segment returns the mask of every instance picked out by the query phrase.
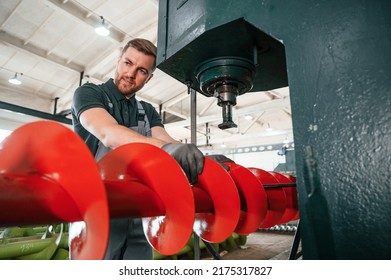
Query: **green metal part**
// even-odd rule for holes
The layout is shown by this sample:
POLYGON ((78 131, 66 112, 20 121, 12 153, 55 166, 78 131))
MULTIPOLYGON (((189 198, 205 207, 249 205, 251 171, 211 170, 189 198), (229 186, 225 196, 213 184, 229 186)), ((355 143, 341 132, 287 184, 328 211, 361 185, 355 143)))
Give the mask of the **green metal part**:
MULTIPOLYGON (((179 28, 178 22, 173 22, 167 17, 167 22, 159 25, 158 53, 157 58, 158 67, 183 83, 189 83, 193 89, 207 96, 212 95, 201 87, 199 77, 202 66, 209 62, 214 61, 218 58, 237 58, 243 61, 248 61, 252 62, 250 73, 255 67, 255 72, 242 77, 246 80, 242 82, 248 84, 248 78, 251 77, 251 86, 245 91, 255 91, 268 90, 288 86, 286 69, 284 47, 282 43, 258 29, 241 17, 219 25, 212 15, 207 13, 202 16, 202 23, 197 20, 193 25, 193 22, 185 22, 190 24, 184 34, 180 34, 176 37, 177 32, 172 32, 171 28, 179 28), (161 31, 164 26, 168 28, 169 32, 161 31)), ((178 10, 174 9, 175 18, 180 18, 191 10, 196 1, 189 1, 178 10)), ((176 6, 168 5, 170 11, 176 6)), ((164 7, 164 0, 159 8, 164 7)), ((227 63, 225 69, 230 68, 227 63)), ((176 1, 169 1, 168 4, 176 1)))
POLYGON ((252 91, 259 91, 281 87, 289 85, 295 146, 295 159, 299 201, 303 259, 391 259, 391 175, 390 164, 391 144, 391 16, 391 1, 385 0, 369 1, 345 0, 308 0, 294 1, 272 0, 249 0, 245 1, 227 0, 159 0, 158 68, 184 83, 191 82, 194 88, 200 91, 196 68, 207 60, 219 57, 240 57, 254 62, 256 70, 252 91), (308 145, 312 147, 312 155, 316 160, 316 176, 309 180, 307 150, 308 145), (319 190, 315 197, 307 194, 307 186, 315 181, 319 190), (319 224, 318 217, 327 214, 327 224, 319 224), (328 239, 333 247, 327 249, 319 243, 328 239))

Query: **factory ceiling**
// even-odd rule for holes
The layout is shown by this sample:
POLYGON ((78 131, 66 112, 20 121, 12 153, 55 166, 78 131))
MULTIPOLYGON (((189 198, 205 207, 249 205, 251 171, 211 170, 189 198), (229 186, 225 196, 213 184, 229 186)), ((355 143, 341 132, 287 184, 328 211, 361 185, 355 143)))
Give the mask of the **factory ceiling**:
MULTIPOLYGON (((10 104, 26 108, 68 117, 74 91, 82 83, 88 82, 102 83, 113 76, 120 48, 130 39, 138 37, 146 38, 157 44, 159 0, 1 0, 0 6, 0 100, 2 104, 10 104), (95 34, 95 28, 102 20, 102 16, 110 31, 110 35, 105 37, 95 34), (7 81, 16 74, 22 84, 16 86, 7 81)), ((233 148, 257 145, 281 144, 289 141, 291 146, 293 141, 289 91, 289 87, 262 92, 251 92, 238 96, 236 105, 233 109, 233 120, 239 127, 222 130, 217 126, 222 120, 221 110, 215 98, 197 94, 197 116, 196 120, 197 144, 208 149, 221 149, 222 143, 228 148, 233 148)), ((186 86, 157 68, 153 79, 136 95, 140 99, 152 103, 164 118, 165 127, 173 137, 184 142, 190 142, 190 97, 186 86)), ((12 129, 26 122, 38 119, 13 113, 8 110, 0 109, 1 128, 12 129)))

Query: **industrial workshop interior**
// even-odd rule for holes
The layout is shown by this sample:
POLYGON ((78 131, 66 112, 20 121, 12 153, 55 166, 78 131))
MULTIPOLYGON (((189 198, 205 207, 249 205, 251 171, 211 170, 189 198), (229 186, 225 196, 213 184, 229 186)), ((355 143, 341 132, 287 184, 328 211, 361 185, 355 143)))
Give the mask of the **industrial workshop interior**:
POLYGON ((391 144, 391 0, 366 1, 304 0, 299 1, 257 0, 1 0, 0 8, 0 260, 103 260, 108 244, 111 219, 142 219, 143 234, 151 247, 153 260, 287 260, 301 262, 308 260, 391 260, 391 181, 390 156, 391 144), (76 89, 88 83, 100 85, 114 78, 122 48, 134 38, 148 39, 157 47, 154 76, 136 93, 136 100, 151 104, 159 115, 167 133, 183 144, 194 145, 204 154, 204 165, 197 182, 191 184, 181 166, 164 150, 147 143, 127 143, 108 152, 102 159, 96 160, 85 143, 74 130, 71 109, 76 89))

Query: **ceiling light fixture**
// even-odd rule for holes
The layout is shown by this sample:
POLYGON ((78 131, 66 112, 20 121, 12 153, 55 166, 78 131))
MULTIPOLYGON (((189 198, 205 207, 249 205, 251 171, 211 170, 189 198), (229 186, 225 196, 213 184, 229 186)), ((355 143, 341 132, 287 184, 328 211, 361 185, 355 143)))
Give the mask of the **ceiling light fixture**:
MULTIPOLYGON (((17 73, 14 73, 16 74, 7 81, 10 83, 16 85, 20 85, 22 82, 18 79, 17 75, 19 74, 17 73)), ((23 73, 19 73, 20 75, 23 75, 23 73)))
POLYGON ((266 131, 270 132, 274 129, 271 128, 269 123, 267 124, 268 126, 266 129, 266 131))
POLYGON ((248 114, 247 114, 243 117, 247 120, 252 120, 253 119, 252 115, 248 114))
POLYGON ((102 18, 102 22, 97 28, 96 26, 95 31, 98 35, 103 36, 107 36, 111 33, 110 32, 106 24, 105 25, 105 21, 103 17, 104 16, 100 16, 101 20, 102 18))

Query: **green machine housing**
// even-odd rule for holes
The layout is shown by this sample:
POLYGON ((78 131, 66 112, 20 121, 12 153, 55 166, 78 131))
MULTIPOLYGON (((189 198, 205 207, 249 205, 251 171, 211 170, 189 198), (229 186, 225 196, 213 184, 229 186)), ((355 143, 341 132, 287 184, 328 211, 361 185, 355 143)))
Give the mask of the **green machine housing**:
POLYGON ((390 157, 391 143, 391 16, 391 1, 317 0, 286 1, 281 0, 159 0, 158 52, 157 63, 158 68, 204 95, 217 97, 223 109, 222 129, 234 127, 231 111, 236 102, 236 96, 251 91, 261 91, 289 86, 295 147, 295 159, 300 216, 300 232, 304 259, 391 259, 391 181, 390 157))
POLYGON ((219 106, 223 109, 223 123, 218 126, 222 129, 237 127, 232 120, 232 106, 236 105, 236 96, 251 91, 261 91, 284 87, 288 85, 284 46, 281 42, 252 25, 245 18, 241 17, 228 22, 222 18, 216 18, 216 13, 213 9, 219 9, 217 3, 201 1, 163 1, 159 7, 159 16, 158 53, 157 62, 159 68, 195 90, 207 96, 217 97, 219 106), (213 11, 206 10, 203 8, 212 9, 213 11))

